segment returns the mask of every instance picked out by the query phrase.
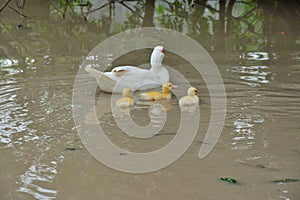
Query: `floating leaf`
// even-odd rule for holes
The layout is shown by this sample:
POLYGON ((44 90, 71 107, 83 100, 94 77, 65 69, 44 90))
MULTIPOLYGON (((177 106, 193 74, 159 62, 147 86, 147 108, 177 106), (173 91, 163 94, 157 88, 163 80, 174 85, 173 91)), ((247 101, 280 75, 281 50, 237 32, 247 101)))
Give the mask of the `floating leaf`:
POLYGON ((221 177, 220 180, 225 181, 230 183, 237 184, 238 182, 234 179, 225 177, 221 177))
POLYGON ((79 149, 80 148, 72 147, 65 147, 65 150, 74 151, 79 149))
POLYGON ((286 178, 288 179, 275 180, 270 182, 277 183, 283 183, 296 182, 300 180, 298 179, 292 179, 286 178))

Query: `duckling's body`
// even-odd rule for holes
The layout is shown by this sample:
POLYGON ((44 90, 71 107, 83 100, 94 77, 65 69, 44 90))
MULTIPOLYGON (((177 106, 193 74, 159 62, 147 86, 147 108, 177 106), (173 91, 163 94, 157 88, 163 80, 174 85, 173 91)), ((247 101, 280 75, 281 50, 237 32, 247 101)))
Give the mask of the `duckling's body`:
POLYGON ((123 94, 123 97, 118 99, 116 102, 116 106, 120 107, 121 108, 127 108, 134 105, 134 100, 131 96, 131 92, 130 88, 124 88, 123 91, 122 96, 123 94))
POLYGON ((179 102, 180 107, 182 106, 186 106, 197 105, 199 102, 199 97, 197 95, 197 89, 193 87, 190 87, 188 90, 188 96, 185 96, 180 99, 179 102))
POLYGON ((140 96, 140 100, 149 101, 154 101, 167 99, 171 99, 171 90, 173 89, 173 85, 169 82, 168 82, 164 84, 162 88, 162 92, 149 92, 141 93, 140 96))
POLYGON ((158 92, 146 92, 148 93, 144 93, 140 94, 140 100, 149 101, 156 101, 160 100, 169 99, 171 98, 171 94, 165 94, 158 92))

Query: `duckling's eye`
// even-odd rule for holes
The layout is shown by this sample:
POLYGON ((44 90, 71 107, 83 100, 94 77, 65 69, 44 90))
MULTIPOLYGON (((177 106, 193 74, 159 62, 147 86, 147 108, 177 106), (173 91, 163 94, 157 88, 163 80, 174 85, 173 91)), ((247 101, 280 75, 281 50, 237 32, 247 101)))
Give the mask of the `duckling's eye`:
POLYGON ((195 91, 196 94, 197 92, 197 90, 193 90, 195 91))

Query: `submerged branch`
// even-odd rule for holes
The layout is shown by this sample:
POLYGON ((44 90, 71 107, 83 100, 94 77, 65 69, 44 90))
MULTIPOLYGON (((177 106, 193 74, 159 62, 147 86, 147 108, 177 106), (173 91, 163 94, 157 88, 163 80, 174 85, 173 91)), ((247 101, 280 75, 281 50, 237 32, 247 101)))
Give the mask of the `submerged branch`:
POLYGON ((140 15, 134 10, 130 7, 124 3, 124 0, 119 0, 115 1, 112 0, 108 1, 102 5, 96 8, 92 9, 91 10, 89 6, 88 9, 86 12, 83 12, 83 6, 81 6, 81 13, 84 19, 87 20, 87 16, 92 13, 97 11, 105 7, 115 3, 118 3, 122 5, 128 9, 134 14, 135 14, 141 18, 144 18, 140 15))
POLYGON ((20 0, 22 1, 16 0, 16 2, 18 9, 24 9, 26 1, 27 0, 20 0))
POLYGON ((11 0, 7 0, 0 8, 0 12, 9 4, 11 0))
POLYGON ((65 14, 58 8, 56 7, 54 3, 51 2, 50 5, 56 10, 64 17, 62 18, 65 18, 65 14))
POLYGON ((236 3, 241 3, 246 4, 250 5, 248 4, 254 4, 258 2, 254 1, 250 2, 242 1, 236 1, 236 3))
POLYGON ((234 17, 236 19, 242 19, 246 17, 250 14, 255 10, 257 9, 257 6, 256 6, 243 15, 242 16, 234 17))
POLYGON ((21 43, 15 35, 14 37, 14 35, 10 30, 1 20, 0 18, 0 23, 5 30, 10 36, 21 48, 25 54, 30 55, 30 54, 26 46, 24 46, 22 42, 21 43))
POLYGON ((207 4, 199 2, 197 2, 195 3, 206 8, 212 11, 216 12, 220 12, 220 11, 207 4))
POLYGON ((113 2, 111 1, 109 1, 100 6, 94 9, 90 9, 90 5, 81 5, 80 8, 81 14, 85 21, 87 21, 87 19, 88 15, 101 9, 107 6, 112 4, 113 2), (83 7, 87 7, 87 12, 84 12, 83 7))
POLYGON ((134 10, 127 5, 122 1, 119 2, 119 3, 128 9, 134 14, 135 14, 141 18, 144 18, 134 10))
POLYGON ((14 8, 10 6, 7 7, 14 11, 18 14, 27 19, 29 18, 29 17, 21 13, 21 12, 14 8))
POLYGON ((84 13, 86 16, 87 18, 87 14, 88 15, 101 9, 113 3, 114 2, 109 1, 100 6, 94 9, 87 11, 89 12, 84 13))

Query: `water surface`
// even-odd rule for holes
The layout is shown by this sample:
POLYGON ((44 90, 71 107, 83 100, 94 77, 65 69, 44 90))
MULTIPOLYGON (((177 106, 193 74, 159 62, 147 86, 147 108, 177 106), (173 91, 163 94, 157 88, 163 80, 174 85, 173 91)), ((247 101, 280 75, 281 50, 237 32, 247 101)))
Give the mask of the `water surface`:
MULTIPOLYGON (((273 182, 277 180, 299 179, 300 154, 299 141, 300 91, 299 36, 292 31, 278 34, 277 26, 273 25, 272 34, 262 32, 260 36, 249 36, 249 32, 235 40, 229 36, 226 41, 219 41, 221 37, 216 33, 211 33, 215 21, 207 17, 197 21, 199 14, 206 16, 210 13, 197 5, 194 15, 173 16, 162 18, 162 11, 166 16, 177 11, 157 1, 153 20, 155 26, 175 29, 190 35, 199 41, 213 57, 222 75, 227 95, 227 114, 224 128, 216 146, 207 158, 200 160, 197 156, 209 124, 211 111, 210 96, 202 77, 196 73, 192 66, 180 57, 170 53, 164 62, 189 79, 191 84, 199 89, 201 100, 199 107, 201 116, 200 127, 193 143, 186 153, 172 165, 161 170, 145 174, 131 174, 119 172, 107 167, 91 156, 79 139, 72 116, 72 94, 75 77, 80 64, 98 43, 121 30, 142 25, 137 16, 123 6, 115 5, 115 18, 109 15, 109 10, 103 10, 85 22, 79 14, 68 12, 64 20, 55 8, 40 4, 27 4, 26 14, 32 11, 36 17, 25 20, 13 12, 4 9, 0 16, 1 35, 0 42, 0 141, 1 160, 0 171, 0 187, 1 199, 200 199, 300 199, 299 182, 273 182), (240 184, 236 185, 221 181, 221 177, 235 178, 240 184), (195 25, 201 25, 207 28, 200 32, 195 25), (127 20, 120 20, 122 13, 129 16, 127 20), (189 23, 195 23, 193 29, 189 23)), ((177 132, 180 112, 176 98, 163 103, 168 117, 163 129, 157 135, 144 139, 133 138, 117 127, 110 109, 111 95, 98 90, 95 96, 97 117, 107 136, 112 142, 125 149, 137 152, 146 152, 155 150, 169 143, 177 132)), ((125 55, 115 61, 112 66, 123 64, 147 64, 150 48, 125 55)), ((149 105, 138 104, 130 111, 136 123, 142 126, 149 124, 149 105)), ((99 55, 106 63, 110 63, 110 55, 99 55)), ((132 3, 135 9, 146 6, 132 3)), ((234 27, 232 32, 244 33, 234 27)), ((155 119, 158 126, 160 118, 159 114, 155 119)), ((209 6, 215 6, 214 2, 209 1, 209 6)), ((255 29, 259 32, 258 22, 255 29)), ((144 23, 149 23, 149 17, 144 23)))

